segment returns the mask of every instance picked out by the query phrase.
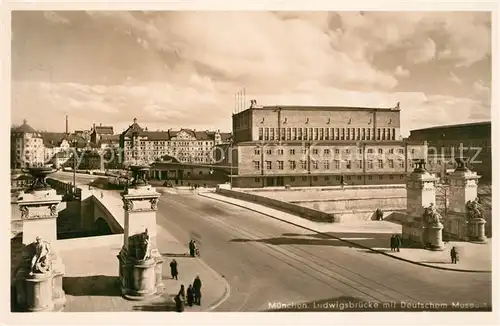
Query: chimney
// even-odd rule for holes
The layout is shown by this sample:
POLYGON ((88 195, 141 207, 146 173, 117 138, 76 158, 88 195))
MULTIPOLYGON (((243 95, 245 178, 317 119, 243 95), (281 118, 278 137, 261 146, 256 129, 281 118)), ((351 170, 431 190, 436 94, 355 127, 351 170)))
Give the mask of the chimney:
POLYGON ((102 123, 100 123, 100 126, 102 126, 102 123))
POLYGON ((27 124, 27 119, 23 119, 23 124, 27 124))
POLYGON ((95 123, 93 123, 93 128, 95 131, 95 123))
POLYGON ((65 128, 66 134, 70 133, 69 132, 68 123, 68 115, 66 115, 65 128))

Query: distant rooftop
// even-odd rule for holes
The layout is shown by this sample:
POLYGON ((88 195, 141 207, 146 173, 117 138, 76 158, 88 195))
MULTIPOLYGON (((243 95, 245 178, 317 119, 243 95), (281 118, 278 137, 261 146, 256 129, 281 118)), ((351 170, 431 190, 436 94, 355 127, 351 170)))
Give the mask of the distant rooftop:
POLYGON ((259 105, 255 101, 251 106, 234 114, 238 114, 245 111, 253 109, 258 110, 279 110, 277 109, 286 110, 315 110, 338 111, 350 111, 354 110, 371 111, 375 110, 378 111, 400 111, 400 106, 399 102, 392 107, 373 107, 341 106, 333 106, 311 105, 264 105, 266 106, 259 105))
POLYGON ((429 130, 433 130, 449 128, 471 127, 476 126, 482 126, 491 125, 491 121, 482 121, 484 122, 465 123, 461 124, 447 125, 443 125, 430 127, 418 129, 411 130, 410 132, 421 131, 429 130))

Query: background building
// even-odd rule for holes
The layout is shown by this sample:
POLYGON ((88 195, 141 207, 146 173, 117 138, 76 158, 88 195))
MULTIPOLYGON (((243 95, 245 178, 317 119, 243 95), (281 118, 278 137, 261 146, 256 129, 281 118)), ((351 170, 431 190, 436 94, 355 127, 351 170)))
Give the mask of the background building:
POLYGON ((201 164, 209 164, 213 163, 213 155, 214 147, 222 142, 228 137, 218 131, 199 131, 188 129, 182 129, 178 131, 148 131, 147 128, 143 128, 137 123, 137 119, 134 119, 133 124, 128 127, 120 136, 119 142, 122 153, 122 158, 123 162, 130 162, 136 160, 151 163, 167 154, 182 163, 201 164))
POLYGON ((232 153, 225 153, 217 164, 233 167, 232 180, 235 187, 298 186, 314 186, 348 184, 359 184, 404 183, 406 174, 413 169, 413 160, 425 157, 427 151, 422 142, 402 141, 400 135, 400 113, 399 104, 393 108, 318 107, 308 106, 258 106, 253 99, 250 108, 233 115, 233 146, 227 147, 232 153))
POLYGON ((25 119, 22 125, 11 128, 11 168, 18 169, 32 165, 44 164, 45 160, 44 153, 44 148, 42 134, 27 124, 27 120, 25 119))
POLYGON ((111 126, 102 126, 102 124, 98 125, 97 127, 94 123, 91 131, 90 134, 90 141, 93 143, 98 144, 101 140, 104 137, 114 136, 113 127, 111 126))
POLYGON ((441 177, 445 175, 447 171, 454 169, 456 166, 455 158, 460 157, 460 148, 463 147, 463 155, 473 160, 467 166, 482 176, 479 182, 491 182, 492 169, 491 140, 491 122, 474 123, 440 126, 421 129, 411 131, 409 138, 414 141, 426 141, 428 145, 428 161, 427 168, 432 172, 441 177))

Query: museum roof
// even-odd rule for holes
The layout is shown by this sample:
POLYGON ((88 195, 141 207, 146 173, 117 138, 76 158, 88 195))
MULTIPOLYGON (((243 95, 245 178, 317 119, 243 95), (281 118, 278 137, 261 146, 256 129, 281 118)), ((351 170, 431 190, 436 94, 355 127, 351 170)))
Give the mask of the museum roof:
POLYGON ((431 130, 435 130, 453 128, 469 127, 480 126, 487 126, 487 125, 491 126, 491 121, 485 121, 481 122, 478 122, 468 123, 449 125, 443 125, 430 127, 418 129, 411 130, 410 133, 413 132, 417 132, 431 130))

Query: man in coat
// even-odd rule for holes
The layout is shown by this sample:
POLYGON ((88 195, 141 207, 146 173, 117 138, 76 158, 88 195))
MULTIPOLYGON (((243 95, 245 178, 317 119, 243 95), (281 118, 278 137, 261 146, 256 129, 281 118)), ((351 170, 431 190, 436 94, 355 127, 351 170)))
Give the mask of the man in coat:
POLYGON ((177 263, 175 259, 174 258, 170 264, 170 268, 172 279, 174 279, 178 280, 178 272, 177 263))
POLYGON ((202 284, 200 279, 197 275, 193 283, 194 301, 195 304, 200 305, 201 305, 201 290, 202 284))

